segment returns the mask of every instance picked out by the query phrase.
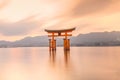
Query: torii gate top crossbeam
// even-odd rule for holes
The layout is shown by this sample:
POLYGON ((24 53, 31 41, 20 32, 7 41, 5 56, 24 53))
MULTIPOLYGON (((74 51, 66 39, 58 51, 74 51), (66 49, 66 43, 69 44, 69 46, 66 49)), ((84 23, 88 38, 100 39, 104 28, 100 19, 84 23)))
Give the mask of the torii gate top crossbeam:
POLYGON ((55 30, 51 30, 45 29, 46 32, 51 33, 59 33, 66 32, 70 32, 76 29, 74 28, 69 28, 71 29, 67 29, 55 30))
POLYGON ((74 28, 70 28, 68 29, 55 30, 50 30, 46 29, 44 30, 50 34, 52 35, 48 35, 48 37, 52 37, 53 35, 53 37, 62 36, 72 36, 72 34, 66 34, 73 31, 74 30, 76 29, 74 28), (57 36, 56 34, 57 32, 57 36), (65 34, 62 34, 63 33, 65 34))

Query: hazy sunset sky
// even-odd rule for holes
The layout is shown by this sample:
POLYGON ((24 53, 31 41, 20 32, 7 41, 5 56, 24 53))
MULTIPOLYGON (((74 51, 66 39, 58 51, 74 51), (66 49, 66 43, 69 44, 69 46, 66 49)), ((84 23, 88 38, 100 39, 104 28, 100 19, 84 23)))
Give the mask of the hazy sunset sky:
POLYGON ((48 34, 43 30, 47 28, 52 29, 61 29, 73 27, 77 27, 75 31, 72 33, 75 35, 82 33, 96 32, 107 31, 120 31, 120 0, 0 0, 0 40, 7 40, 9 41, 18 40, 27 36, 37 36, 44 35, 48 34))

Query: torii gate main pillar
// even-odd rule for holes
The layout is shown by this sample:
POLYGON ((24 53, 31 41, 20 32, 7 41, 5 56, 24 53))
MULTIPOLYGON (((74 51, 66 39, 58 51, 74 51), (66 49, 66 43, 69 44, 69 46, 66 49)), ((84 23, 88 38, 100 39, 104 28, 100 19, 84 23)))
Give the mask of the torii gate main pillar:
POLYGON ((63 39, 64 43, 64 50, 70 50, 70 39, 68 39, 68 36, 72 36, 71 32, 76 29, 74 28, 69 28, 71 29, 58 30, 49 30, 45 29, 46 32, 48 32, 48 37, 52 37, 49 39, 49 49, 52 50, 56 50, 56 42, 55 37, 60 36, 64 36, 66 38, 63 39))

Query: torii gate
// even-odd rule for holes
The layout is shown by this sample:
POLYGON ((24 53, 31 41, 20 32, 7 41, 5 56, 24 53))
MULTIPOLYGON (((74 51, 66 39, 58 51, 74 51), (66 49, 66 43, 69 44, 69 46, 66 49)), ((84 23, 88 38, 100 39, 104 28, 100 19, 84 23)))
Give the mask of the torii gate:
POLYGON ((65 36, 65 38, 63 39, 64 40, 64 50, 70 50, 70 40, 68 39, 68 36, 72 36, 72 34, 70 34, 70 32, 71 32, 76 29, 75 28, 70 28, 70 29, 61 29, 61 30, 48 30, 48 29, 45 29, 46 32, 48 32, 48 37, 51 37, 51 39, 49 39, 49 48, 50 50, 56 50, 56 40, 55 40, 55 37, 57 37, 57 36, 65 36), (68 34, 69 33, 69 34, 68 34))

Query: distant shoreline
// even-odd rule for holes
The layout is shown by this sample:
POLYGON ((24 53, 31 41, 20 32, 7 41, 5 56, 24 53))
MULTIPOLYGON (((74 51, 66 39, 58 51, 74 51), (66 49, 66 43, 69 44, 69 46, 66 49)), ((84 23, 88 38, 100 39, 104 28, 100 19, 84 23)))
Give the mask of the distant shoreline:
MULTIPOLYGON (((71 48, 74 47, 120 47, 120 45, 111 45, 107 46, 109 45, 105 45, 103 46, 71 46, 71 48)), ((49 49, 49 46, 15 46, 17 47, 11 46, 12 47, 8 46, 10 47, 0 47, 1 48, 21 48, 34 47, 48 47, 49 49)), ((64 47, 62 46, 56 46, 59 47, 64 47)))

